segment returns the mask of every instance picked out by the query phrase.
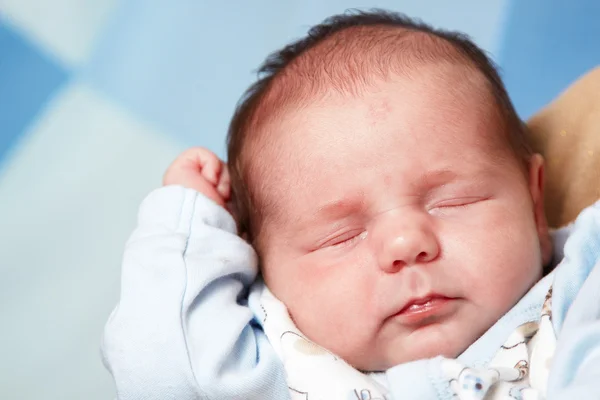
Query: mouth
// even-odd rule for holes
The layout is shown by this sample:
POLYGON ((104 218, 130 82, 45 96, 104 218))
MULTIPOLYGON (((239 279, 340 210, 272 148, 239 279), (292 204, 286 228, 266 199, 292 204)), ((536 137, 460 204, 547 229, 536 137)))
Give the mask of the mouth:
POLYGON ((423 325, 437 321, 453 312, 456 306, 458 299, 436 294, 432 294, 421 297, 409 299, 405 305, 397 312, 389 318, 397 318, 406 325, 423 325))

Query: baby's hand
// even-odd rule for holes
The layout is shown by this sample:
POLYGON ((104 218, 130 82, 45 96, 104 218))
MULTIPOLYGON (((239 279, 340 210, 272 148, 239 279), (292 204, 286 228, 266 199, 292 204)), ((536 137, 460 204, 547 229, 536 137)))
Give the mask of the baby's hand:
POLYGON ((168 168, 163 178, 163 185, 179 185, 196 190, 225 208, 230 198, 231 191, 229 174, 226 165, 214 153, 207 149, 199 147, 194 147, 183 152, 168 168))

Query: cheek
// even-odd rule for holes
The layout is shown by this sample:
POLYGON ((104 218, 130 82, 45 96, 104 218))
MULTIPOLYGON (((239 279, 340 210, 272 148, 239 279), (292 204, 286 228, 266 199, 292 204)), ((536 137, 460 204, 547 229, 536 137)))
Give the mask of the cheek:
POLYGON ((491 210, 480 218, 479 222, 461 227, 452 244, 455 249, 454 262, 459 264, 462 286, 467 290, 473 301, 491 311, 504 312, 518 301, 540 277, 542 268, 539 243, 532 215, 523 209, 500 208, 491 210))
POLYGON ((373 304, 375 297, 375 275, 372 271, 374 267, 368 258, 357 251, 353 257, 346 257, 342 260, 333 261, 316 253, 286 263, 282 261, 276 270, 272 269, 265 279, 267 284, 276 296, 285 303, 298 328, 312 340, 343 357, 347 357, 346 352, 365 346, 373 332, 369 326, 374 319, 373 304))
POLYGON ((305 257, 292 267, 293 272, 286 279, 290 282, 288 295, 291 307, 295 306, 297 314, 310 314, 313 318, 324 317, 330 318, 332 322, 348 318, 348 314, 360 314, 371 302, 373 286, 372 274, 368 273, 372 266, 357 252, 341 259, 335 259, 315 253, 305 257))

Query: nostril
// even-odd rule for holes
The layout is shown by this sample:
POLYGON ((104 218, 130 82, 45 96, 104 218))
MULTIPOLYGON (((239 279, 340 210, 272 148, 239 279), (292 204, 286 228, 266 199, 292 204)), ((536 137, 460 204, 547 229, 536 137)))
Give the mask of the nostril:
POLYGON ((393 268, 395 269, 399 269, 403 267, 404 266, 404 262, 400 260, 395 260, 393 263, 393 268))
POLYGON ((420 262, 425 261, 428 259, 428 253, 423 251, 419 253, 416 259, 420 262))

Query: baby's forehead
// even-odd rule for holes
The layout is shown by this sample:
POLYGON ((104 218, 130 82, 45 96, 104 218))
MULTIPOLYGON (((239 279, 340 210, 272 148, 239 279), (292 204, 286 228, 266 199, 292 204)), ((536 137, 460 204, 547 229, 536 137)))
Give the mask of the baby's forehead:
MULTIPOLYGON (((443 152, 453 141, 462 143, 464 150, 478 145, 484 157, 489 149, 497 148, 501 137, 501 127, 495 118, 490 118, 485 107, 479 107, 482 102, 471 91, 480 89, 465 87, 463 96, 467 101, 461 106, 458 97, 433 85, 428 86, 429 95, 420 89, 420 82, 411 82, 413 93, 419 92, 418 96, 407 96, 399 90, 397 82, 384 82, 368 96, 337 95, 319 99, 304 107, 288 109, 264 127, 261 140, 255 142, 249 158, 252 164, 253 176, 260 176, 263 183, 276 181, 278 189, 283 185, 296 183, 300 180, 317 178, 324 169, 340 169, 341 174, 346 166, 353 163, 370 164, 381 164, 394 161, 392 154, 401 154, 408 159, 427 149, 435 151, 439 160, 449 155, 443 152)), ((256 189, 265 195, 279 193, 257 184, 256 189)))
MULTIPOLYGON (((412 108, 411 113, 421 115, 422 119, 412 122, 418 125, 443 127, 447 131, 451 131, 454 127, 463 123, 466 115, 478 115, 474 123, 481 123, 480 130, 496 141, 501 137, 502 120, 496 111, 497 107, 482 75, 472 75, 461 65, 445 65, 427 65, 410 77, 389 75, 386 79, 365 85, 361 93, 323 92, 304 99, 301 104, 289 100, 270 107, 270 114, 247 142, 245 159, 248 170, 255 170, 254 176, 262 176, 271 174, 286 175, 294 171, 294 165, 287 162, 296 158, 297 153, 319 151, 320 143, 314 141, 313 132, 319 132, 327 137, 326 140, 332 139, 337 135, 348 135, 347 140, 352 140, 351 133, 354 127, 349 121, 358 118, 360 123, 370 120, 374 124, 387 118, 392 120, 402 118, 402 107, 407 105, 412 108), (406 93, 401 93, 404 105, 400 104, 398 98, 391 98, 371 96, 372 92, 386 92, 386 87, 398 85, 398 80, 405 82, 406 93), (414 94, 431 93, 428 103, 412 101, 414 94), (366 111, 356 115, 348 108, 349 103, 363 105, 366 111), (342 132, 335 128, 343 125, 348 128, 342 132), (287 166, 282 169, 279 165, 287 166), (420 113, 419 108, 425 112, 420 113)), ((400 93, 402 88, 395 92, 400 93)))
MULTIPOLYGON (((484 77, 480 74, 474 74, 464 65, 438 64, 425 66, 411 76, 391 74, 384 78, 374 79, 353 93, 325 89, 309 97, 287 98, 268 108, 269 112, 260 125, 253 133, 254 148, 267 148, 282 144, 282 140, 293 147, 302 147, 311 145, 303 131, 319 130, 324 129, 327 124, 344 125, 350 120, 371 121, 373 125, 390 118, 396 118, 409 112, 422 116, 416 123, 425 125, 444 124, 455 125, 463 119, 465 115, 478 115, 482 124, 486 124, 485 131, 495 131, 503 125, 498 106, 484 77), (421 100, 426 97, 426 102, 421 100)), ((334 135, 336 130, 332 129, 330 135, 334 135)), ((352 130, 353 126, 348 126, 348 132, 352 130)))

